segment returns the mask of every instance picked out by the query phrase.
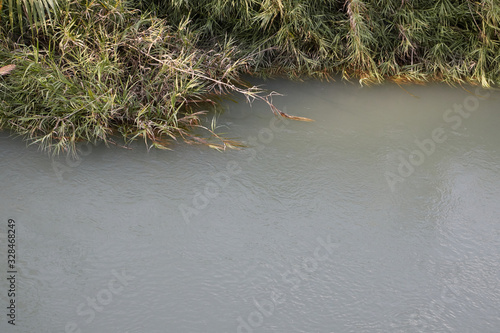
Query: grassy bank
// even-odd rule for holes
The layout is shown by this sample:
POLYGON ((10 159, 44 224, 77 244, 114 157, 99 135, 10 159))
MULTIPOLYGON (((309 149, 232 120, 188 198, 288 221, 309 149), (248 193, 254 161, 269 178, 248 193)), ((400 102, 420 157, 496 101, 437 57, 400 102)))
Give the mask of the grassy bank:
POLYGON ((94 1, 38 0, 45 6, 28 8, 3 0, 0 38, 0 83, 0 129, 8 129, 53 152, 74 151, 75 143, 82 140, 112 142, 114 135, 121 135, 127 140, 142 138, 150 145, 162 148, 171 140, 180 139, 221 149, 231 147, 233 143, 222 138, 199 120, 202 113, 218 104, 224 95, 236 93, 266 102, 274 113, 287 116, 273 106, 268 95, 255 87, 247 86, 240 78, 243 73, 264 77, 277 76, 328 78, 336 74, 365 83, 379 83, 385 80, 410 81, 437 81, 478 84, 487 87, 500 84, 500 2, 493 0, 346 0, 338 1, 316 0, 137 0, 126 3, 115 0, 94 1))

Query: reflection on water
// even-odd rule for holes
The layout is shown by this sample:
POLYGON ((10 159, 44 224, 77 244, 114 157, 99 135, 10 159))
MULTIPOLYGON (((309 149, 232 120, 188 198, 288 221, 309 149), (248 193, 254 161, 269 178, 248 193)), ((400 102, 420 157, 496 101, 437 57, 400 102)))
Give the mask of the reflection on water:
MULTIPOLYGON (((199 147, 175 146, 173 151, 147 150, 139 143, 131 150, 83 145, 80 160, 51 159, 4 133, 0 139, 1 215, 0 236, 6 233, 7 218, 17 220, 18 271, 17 318, 15 329, 8 325, 4 314, 0 324, 1 331, 28 332, 402 332, 459 331, 496 332, 500 326, 500 205, 500 131, 499 94, 492 91, 487 99, 482 90, 473 95, 462 89, 443 86, 405 86, 406 91, 393 84, 367 88, 339 83, 269 81, 266 86, 287 95, 274 101, 286 113, 316 119, 312 124, 277 120, 263 104, 227 103, 227 111, 218 118, 219 132, 248 143, 250 148, 222 153, 199 147)), ((2 294, 8 289, 7 279, 0 279, 2 294)), ((5 259, 7 251, 5 237, 1 239, 5 259)), ((6 260, 2 260, 1 271, 6 275, 6 260)))

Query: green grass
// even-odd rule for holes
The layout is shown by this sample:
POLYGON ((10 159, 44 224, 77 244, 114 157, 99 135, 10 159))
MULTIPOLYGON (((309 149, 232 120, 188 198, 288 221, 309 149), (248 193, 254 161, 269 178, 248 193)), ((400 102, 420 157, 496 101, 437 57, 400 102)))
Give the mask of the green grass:
POLYGON ((75 151, 75 144, 82 140, 93 142, 101 141, 112 142, 114 136, 121 135, 127 140, 142 138, 150 145, 163 148, 169 143, 164 138, 176 139, 181 138, 190 143, 202 143, 222 150, 233 143, 218 136, 200 123, 200 116, 206 111, 200 111, 198 107, 215 104, 222 95, 232 92, 242 93, 249 98, 266 99, 256 87, 243 87, 238 78, 246 65, 245 60, 234 57, 236 50, 231 41, 214 44, 211 50, 196 47, 198 36, 186 26, 172 27, 164 20, 126 8, 119 2, 105 4, 72 2, 68 5, 58 18, 49 24, 50 36, 39 33, 39 39, 30 45, 21 45, 5 39, 0 50, 1 66, 5 63, 13 64, 17 67, 8 74, 0 77, 0 128, 6 128, 25 136, 32 142, 56 153, 64 151, 75 151), (193 128, 204 129, 213 140, 190 134, 193 128))
MULTIPOLYGON (((262 77, 283 76, 294 78, 329 78, 339 73, 345 78, 359 80, 360 84, 379 83, 389 79, 399 82, 419 82, 436 81, 479 84, 485 87, 498 86, 500 82, 500 3, 496 0, 316 0, 137 0, 127 3, 119 0, 35 1, 31 10, 21 9, 11 0, 1 11, 0 44, 0 129, 8 129, 53 152, 73 151, 77 141, 112 141, 119 134, 127 140, 142 139, 150 146, 165 148, 172 139, 205 144, 217 149, 232 147, 236 144, 219 136, 210 128, 203 126, 200 115, 218 105, 224 95, 236 93, 266 102, 274 113, 291 118, 273 106, 268 95, 256 87, 246 86, 240 78, 243 73, 262 77), (16 65, 15 69, 2 74, 1 66, 16 65)), ((28 4, 17 0, 16 4, 28 4)))

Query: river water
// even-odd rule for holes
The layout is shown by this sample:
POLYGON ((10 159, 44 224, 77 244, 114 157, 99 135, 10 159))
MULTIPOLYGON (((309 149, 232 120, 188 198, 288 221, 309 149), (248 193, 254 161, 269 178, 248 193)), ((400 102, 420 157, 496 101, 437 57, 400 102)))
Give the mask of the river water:
POLYGON ((50 158, 3 132, 0 141, 0 242, 1 332, 455 332, 499 332, 500 322, 500 92, 440 85, 360 87, 356 84, 308 82, 295 83, 279 80, 265 82, 265 87, 285 94, 273 99, 277 106, 290 114, 312 118, 316 122, 283 121, 274 117, 263 103, 229 103, 217 122, 217 132, 246 143, 248 148, 223 152, 181 144, 172 146, 173 151, 147 150, 142 143, 133 144, 131 150, 114 147, 80 145, 80 159, 50 158), (7 297, 11 285, 8 263, 8 219, 16 222, 15 297, 7 297), (8 323, 9 299, 15 299, 15 327, 8 323))

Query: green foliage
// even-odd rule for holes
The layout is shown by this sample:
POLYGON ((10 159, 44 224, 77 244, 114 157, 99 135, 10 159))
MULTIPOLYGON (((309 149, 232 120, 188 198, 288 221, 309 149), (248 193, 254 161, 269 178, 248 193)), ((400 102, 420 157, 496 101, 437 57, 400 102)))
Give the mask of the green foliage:
MULTIPOLYGON (((59 14, 61 0, 15 0, 7 0, 8 21, 12 30, 19 30, 23 33, 25 24, 28 23, 30 27, 46 29, 48 21, 52 20, 53 16, 59 14)), ((4 0, 0 0, 0 20, 5 21, 2 10, 4 0)))
POLYGON ((486 86, 499 84, 499 58, 500 2, 493 0, 321 0, 209 0, 203 1, 169 0, 153 0, 135 3, 141 8, 151 10, 175 24, 189 16, 190 25, 203 34, 202 40, 219 40, 228 35, 236 40, 243 55, 251 58, 253 62, 253 72, 262 75, 284 74, 294 77, 303 75, 321 77, 340 72, 346 77, 354 76, 360 78, 361 82, 379 82, 388 78, 411 80, 443 80, 447 82, 473 81, 486 86))
POLYGON ((217 137, 218 142, 209 141, 199 136, 192 135, 189 130, 196 128, 205 129, 210 136, 211 131, 200 124, 199 105, 213 104, 217 100, 216 96, 230 92, 241 92, 249 98, 262 98, 255 88, 240 88, 233 85, 246 63, 242 60, 232 60, 236 52, 232 41, 214 45, 212 50, 203 50, 196 47, 197 36, 186 27, 173 28, 161 19, 124 8, 120 2, 105 4, 72 2, 49 26, 49 35, 42 35, 37 45, 20 47, 12 42, 4 41, 0 51, 1 62, 13 64, 17 67, 7 75, 0 77, 0 128, 9 128, 55 153, 63 151, 75 151, 75 143, 81 140, 113 142, 113 135, 120 134, 129 140, 141 137, 152 145, 162 148, 166 147, 165 137, 176 139, 180 137, 190 143, 203 143, 219 150, 231 146, 231 142, 217 137))
POLYGON ((406 82, 425 81, 466 82, 487 87, 500 85, 500 2, 496 0, 148 0, 135 0, 126 4, 118 0, 9 0, 8 7, 1 10, 3 22, 10 22, 11 29, 0 29, 0 84, 0 128, 11 129, 54 151, 70 150, 80 140, 109 142, 118 133, 129 139, 141 137, 149 143, 161 147, 166 146, 165 137, 207 144, 220 149, 233 145, 207 129, 209 135, 219 140, 217 144, 194 134, 193 129, 202 128, 199 109, 215 105, 222 95, 235 92, 264 100, 275 113, 290 117, 278 111, 256 87, 245 87, 239 77, 244 73, 261 76, 285 75, 295 78, 307 77, 326 78, 339 73, 346 78, 358 78, 362 84, 387 80, 406 82), (18 38, 11 30, 29 26, 32 38, 18 38))

